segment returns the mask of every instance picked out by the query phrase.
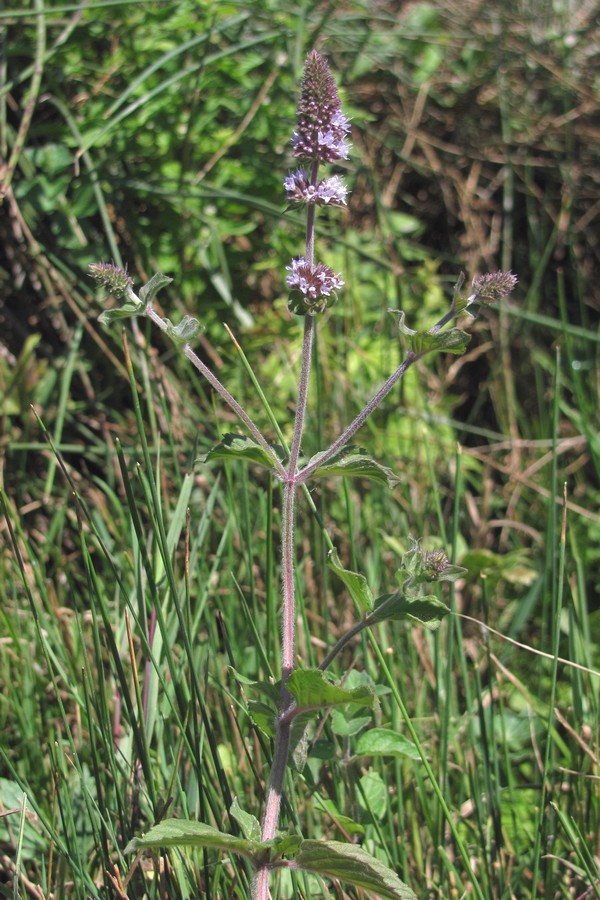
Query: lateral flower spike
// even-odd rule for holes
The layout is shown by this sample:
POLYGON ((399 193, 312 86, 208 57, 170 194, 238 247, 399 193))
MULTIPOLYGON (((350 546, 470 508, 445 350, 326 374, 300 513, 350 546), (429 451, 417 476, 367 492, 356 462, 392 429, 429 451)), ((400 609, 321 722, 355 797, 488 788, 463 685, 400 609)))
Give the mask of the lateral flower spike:
POLYGON ((133 280, 127 271, 127 268, 120 268, 112 263, 98 262, 89 265, 90 274, 98 284, 104 287, 116 298, 120 298, 127 295, 133 284, 133 280))
POLYGON ((349 149, 345 137, 351 127, 341 109, 341 103, 336 84, 326 60, 314 49, 308 54, 305 64, 301 84, 301 93, 297 109, 297 126, 292 138, 293 155, 299 159, 324 163, 330 163, 340 159, 347 159, 349 149))
POLYGON ((512 292, 515 288, 518 282, 517 276, 510 271, 505 272, 499 271, 492 273, 487 273, 481 276, 475 277, 472 282, 472 292, 467 300, 467 305, 477 302, 483 304, 497 302, 512 292))

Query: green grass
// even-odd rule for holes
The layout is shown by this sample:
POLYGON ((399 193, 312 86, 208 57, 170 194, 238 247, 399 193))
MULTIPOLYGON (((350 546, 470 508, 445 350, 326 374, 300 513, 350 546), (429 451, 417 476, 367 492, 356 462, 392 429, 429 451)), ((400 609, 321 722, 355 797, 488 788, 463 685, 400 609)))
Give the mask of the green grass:
MULTIPOLYGON (((305 49, 320 40, 351 106, 355 129, 350 210, 341 242, 334 221, 321 223, 331 262, 347 283, 342 301, 319 326, 305 452, 310 455, 352 418, 401 357, 388 307, 405 308, 418 326, 444 311, 455 272, 504 265, 519 273, 521 288, 506 310, 481 316, 467 356, 418 365, 364 428, 359 441, 402 476, 394 495, 368 483, 326 481, 310 494, 344 565, 364 572, 376 594, 389 590, 410 534, 447 548, 470 572, 448 600, 454 610, 436 634, 387 623, 343 652, 338 674, 351 667, 381 685, 379 709, 348 735, 336 715, 322 717, 305 772, 291 781, 281 825, 310 837, 348 840, 358 822, 363 846, 400 874, 422 898, 600 897, 599 698, 600 694, 598 357, 595 223, 590 213, 598 164, 586 135, 597 92, 583 63, 589 22, 545 18, 526 6, 508 22, 466 6, 455 21, 443 5, 418 4, 398 21, 349 2, 340 10, 255 4, 96 4, 45 9, 44 16, 14 5, 0 16, 6 35, 6 77, 0 90, 3 157, 17 147, 1 257, 3 338, 0 372, 2 510, 0 556, 0 892, 1 896, 246 898, 252 873, 233 856, 174 851, 136 861, 122 852, 128 841, 164 816, 197 818, 236 833, 231 800, 260 817, 271 753, 248 682, 278 677, 280 587, 277 554, 280 495, 260 469, 195 462, 235 423, 180 357, 144 324, 128 335, 131 371, 118 333, 95 324, 100 308, 84 273, 92 259, 124 257, 140 279, 161 267, 176 279, 161 297, 167 315, 200 314, 207 328, 199 347, 269 435, 276 436, 269 412, 290 438, 300 333, 281 300, 282 270, 301 243, 300 219, 280 213, 297 79, 305 49), (382 725, 420 742, 425 758, 356 756, 360 733, 382 725), (222 322, 230 324, 266 396, 267 410, 222 322), (23 117, 30 87, 40 99, 30 121, 23 117), (538 65, 522 74, 525 55, 538 65)), ((320 525, 303 499, 298 514, 299 652, 303 666, 316 665, 354 615, 346 592, 324 564, 326 547, 320 525)), ((335 896, 336 887, 289 874, 273 882, 273 897, 335 896)))

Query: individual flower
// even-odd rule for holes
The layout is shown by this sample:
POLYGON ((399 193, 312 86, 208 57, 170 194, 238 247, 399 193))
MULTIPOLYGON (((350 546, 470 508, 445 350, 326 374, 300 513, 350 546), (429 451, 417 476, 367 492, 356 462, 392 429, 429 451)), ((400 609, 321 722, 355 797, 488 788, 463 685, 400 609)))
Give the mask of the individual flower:
POLYGON ((510 271, 505 272, 500 271, 492 273, 488 273, 474 278, 472 282, 472 292, 467 301, 467 305, 474 302, 487 303, 496 302, 511 293, 514 289, 518 281, 517 276, 510 271))
POLYGON ((302 205, 312 203, 321 206, 338 206, 345 205, 348 191, 342 178, 336 175, 324 179, 316 185, 310 183, 308 172, 304 169, 298 169, 297 171, 288 175, 284 180, 284 187, 288 196, 288 201, 302 205))
POLYGON ((131 288, 133 284, 133 280, 127 271, 127 268, 121 268, 111 263, 98 262, 89 265, 90 274, 94 279, 98 283, 104 287, 117 298, 125 296, 131 288))
POLYGON ((292 260, 291 266, 285 267, 290 274, 286 278, 286 282, 292 293, 290 297, 290 309, 298 314, 304 314, 315 315, 333 304, 337 298, 336 291, 344 284, 340 275, 336 275, 331 268, 322 263, 312 265, 303 257, 292 260))
POLYGON ((301 94, 297 109, 297 126, 292 138, 293 155, 298 158, 326 163, 348 158, 348 147, 346 136, 350 128, 349 124, 341 109, 341 102, 335 81, 325 60, 317 51, 313 50, 307 57, 301 83, 301 94))

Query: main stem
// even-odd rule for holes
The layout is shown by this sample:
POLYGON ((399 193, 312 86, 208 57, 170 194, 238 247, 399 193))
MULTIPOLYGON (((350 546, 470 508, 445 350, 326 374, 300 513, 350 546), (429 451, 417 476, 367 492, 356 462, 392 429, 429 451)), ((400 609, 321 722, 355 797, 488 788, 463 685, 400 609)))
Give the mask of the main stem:
MULTIPOLYGON (((293 670, 295 653, 295 596, 294 573, 295 497, 298 486, 297 472, 307 404, 314 332, 314 319, 308 314, 304 320, 304 331, 301 367, 293 433, 283 492, 281 541, 282 578, 282 614, 281 691, 271 772, 261 829, 261 841, 272 840, 275 836, 279 819, 285 774, 290 745, 291 721, 287 714, 293 704, 293 699, 287 688, 287 682, 293 670)), ((269 893, 268 885, 269 875, 268 867, 257 869, 252 888, 252 900, 267 900, 269 893)), ((315 206, 309 205, 307 216, 305 260, 314 265, 314 236, 315 206)), ((316 186, 318 174, 318 163, 314 163, 311 172, 312 183, 316 186)))

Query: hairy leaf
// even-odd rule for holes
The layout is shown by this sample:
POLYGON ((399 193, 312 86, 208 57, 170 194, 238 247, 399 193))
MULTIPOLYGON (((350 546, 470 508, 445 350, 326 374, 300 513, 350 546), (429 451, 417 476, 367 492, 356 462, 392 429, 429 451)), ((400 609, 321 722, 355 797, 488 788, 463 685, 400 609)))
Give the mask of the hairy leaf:
POLYGON ((250 858, 255 858, 263 849, 257 842, 237 837, 220 831, 209 825, 200 822, 174 819, 167 819, 154 826, 143 837, 135 838, 125 848, 126 853, 148 848, 175 847, 190 846, 212 848, 227 852, 234 852, 250 858))
MULTIPOLYGON (((219 459, 236 459, 256 464, 269 469, 274 469, 274 460, 265 449, 255 442, 252 438, 234 433, 229 433, 224 435, 222 440, 204 456, 200 458, 203 463, 219 459)), ((274 457, 279 448, 273 448, 274 457)))
POLYGON ((99 321, 104 325, 111 325, 112 323, 121 319, 131 318, 143 314, 144 304, 132 299, 130 299, 120 307, 104 311, 99 317, 99 321))
POLYGON ((398 317, 398 329, 409 350, 420 355, 435 351, 440 352, 449 352, 456 355, 463 355, 471 338, 469 334, 455 327, 439 331, 433 334, 429 331, 416 331, 409 328, 405 323, 405 313, 398 310, 390 310, 390 312, 398 317))
POLYGON ((260 842, 261 836, 261 828, 258 819, 253 815, 242 810, 236 796, 230 806, 230 814, 238 823, 246 839, 255 842, 260 842))
POLYGON ((173 281, 172 279, 159 272, 157 272, 139 292, 139 296, 145 305, 151 304, 159 290, 173 281))
POLYGON ((332 549, 329 553, 328 561, 328 565, 345 584, 352 598, 363 611, 370 612, 374 606, 374 598, 370 588, 364 575, 343 568, 341 564, 336 550, 332 549))
POLYGON ((416 895, 392 870, 366 852, 363 848, 357 845, 333 841, 304 840, 294 861, 303 870, 334 878, 372 892, 387 900, 417 900, 416 895))
MULTIPOLYGON (((353 446, 344 448, 322 466, 318 466, 316 470, 312 473, 311 477, 325 477, 336 475, 365 478, 384 485, 393 490, 400 480, 391 469, 374 460, 364 449, 353 446)), ((317 461, 324 454, 320 453, 312 457, 309 464, 317 461)))
POLYGON ((287 687, 300 708, 317 708, 343 705, 347 703, 356 704, 372 708, 375 701, 373 690, 366 686, 347 690, 332 683, 323 671, 317 669, 295 670, 287 681, 287 687))

